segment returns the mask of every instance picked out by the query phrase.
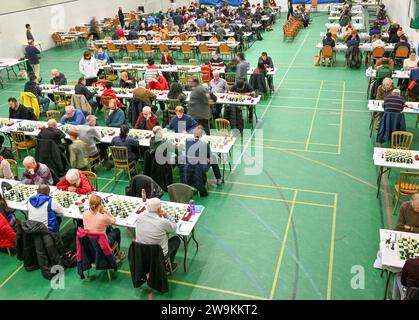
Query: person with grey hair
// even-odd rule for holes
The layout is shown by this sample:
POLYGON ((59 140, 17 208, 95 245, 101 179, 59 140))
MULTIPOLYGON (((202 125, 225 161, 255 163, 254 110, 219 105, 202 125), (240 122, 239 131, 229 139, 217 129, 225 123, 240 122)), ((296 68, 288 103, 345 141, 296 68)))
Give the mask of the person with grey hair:
POLYGON ((48 123, 48 126, 41 129, 39 134, 37 138, 40 139, 48 140, 52 140, 59 146, 61 151, 65 151, 65 149, 62 141, 65 137, 66 136, 63 131, 62 131, 57 128, 58 126, 57 121, 54 119, 49 119, 47 123, 48 123))
POLYGON ((154 100, 156 100, 156 94, 146 88, 146 84, 145 81, 140 81, 138 84, 138 88, 134 89, 133 94, 133 98, 136 99, 143 101, 146 105, 151 106, 154 100))
POLYGON ((64 124, 79 125, 85 124, 86 120, 84 115, 82 111, 78 109, 75 109, 74 106, 69 105, 65 107, 65 113, 63 117, 61 119, 60 123, 64 125, 64 124))
POLYGON ((148 130, 152 130, 158 123, 158 117, 153 113, 151 108, 149 106, 145 106, 137 119, 137 120, 134 127, 135 129, 148 130))
POLYGON ((79 132, 79 139, 87 144, 89 157, 92 158, 96 157, 99 153, 101 160, 108 160, 108 154, 107 149, 108 145, 104 143, 100 143, 101 137, 99 133, 95 128, 97 121, 97 117, 93 115, 86 116, 86 124, 78 126, 79 132))
POLYGON ((376 100, 384 100, 384 98, 390 95, 396 87, 393 83, 392 79, 387 77, 388 78, 384 78, 381 85, 377 88, 376 100))
POLYGON ((77 169, 69 169, 65 177, 60 180, 56 185, 59 190, 74 192, 78 194, 90 194, 93 190, 88 179, 83 172, 77 169))
POLYGON ((53 180, 51 172, 49 168, 44 164, 37 162, 32 156, 28 156, 23 160, 23 164, 25 168, 21 180, 23 184, 30 185, 40 185, 42 184, 53 185, 53 180))
POLYGON ((115 99, 111 99, 109 102, 109 111, 107 115, 106 116, 106 125, 109 127, 114 127, 118 128, 119 127, 125 123, 125 115, 121 108, 120 109, 117 105, 117 101, 115 99))
POLYGON ((147 245, 160 245, 166 258, 170 257, 173 273, 177 268, 177 263, 175 263, 175 259, 177 251, 180 245, 180 239, 177 235, 169 238, 170 234, 175 234, 177 229, 177 225, 175 221, 162 210, 160 198, 152 198, 147 201, 147 211, 140 215, 139 216, 136 223, 136 242, 147 245))
POLYGON ((394 89, 391 94, 384 98, 384 105, 383 103, 384 112, 401 113, 403 110, 406 102, 400 95, 400 90, 398 89, 394 89))
POLYGON ((64 74, 62 73, 57 69, 52 69, 51 72, 51 77, 50 84, 57 85, 62 86, 60 85, 65 85, 67 84, 67 80, 64 74))

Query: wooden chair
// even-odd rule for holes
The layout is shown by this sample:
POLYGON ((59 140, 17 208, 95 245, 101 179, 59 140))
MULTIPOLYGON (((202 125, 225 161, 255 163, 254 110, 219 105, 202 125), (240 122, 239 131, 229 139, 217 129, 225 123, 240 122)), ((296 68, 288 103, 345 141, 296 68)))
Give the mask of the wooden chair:
POLYGON ((404 131, 394 131, 393 133, 392 131, 391 142, 391 148, 396 149, 406 150, 410 150, 410 147, 413 141, 413 137, 414 137, 413 133, 408 132, 404 131))
POLYGON ((208 40, 211 42, 218 42, 218 39, 214 36, 213 36, 208 40))
POLYGON ((235 79, 236 81, 235 76, 236 76, 235 72, 226 72, 224 75, 224 77, 229 87, 230 86, 231 86, 235 84, 235 79))
POLYGON ((94 191, 98 191, 98 180, 97 176, 94 172, 88 171, 82 171, 82 172, 88 179, 90 184, 94 191))
POLYGON ((149 44, 145 43, 143 45, 142 43, 142 48, 144 55, 145 56, 149 55, 154 54, 155 51, 151 48, 149 44))
POLYGON ((184 58, 192 57, 194 54, 194 52, 192 48, 189 44, 183 43, 181 46, 181 50, 182 54, 186 57, 184 58))
POLYGON ((11 169, 11 170, 14 175, 15 180, 18 180, 19 179, 18 166, 17 162, 15 160, 11 159, 6 159, 10 165, 11 169))
POLYGON ((101 96, 100 100, 100 104, 102 105, 104 109, 104 113, 107 114, 109 110, 109 103, 111 99, 112 101, 112 97, 110 96, 101 96))
POLYGON ((122 61, 123 63, 127 63, 131 64, 133 60, 131 56, 124 56, 123 58, 122 56, 122 61))
MULTIPOLYGON (((187 41, 188 39, 188 37, 186 33, 182 33, 178 38, 176 37, 177 40, 175 41, 187 41)), ((172 40, 175 40, 175 38, 174 39, 172 40)))
POLYGON ((334 52, 332 47, 330 46, 323 46, 321 53, 322 59, 326 59, 327 57, 330 61, 330 65, 333 65, 334 59, 334 52))
POLYGON ((102 162, 102 159, 101 159, 99 154, 96 155, 91 157, 89 155, 89 170, 92 171, 93 167, 97 164, 102 162))
POLYGON ((189 64, 192 65, 199 65, 199 60, 194 58, 192 58, 188 60, 189 64))
POLYGON ((120 55, 121 49, 116 46, 112 43, 108 43, 107 46, 107 50, 109 54, 116 54, 118 56, 120 55))
POLYGON ((219 50, 221 57, 228 56, 226 57, 231 58, 233 51, 227 44, 223 43, 221 43, 219 49, 219 50))
POLYGON ((398 60, 403 60, 409 57, 409 51, 407 47, 403 46, 399 47, 398 47, 395 53, 395 59, 398 60))
POLYGON ((20 160, 20 152, 24 150, 26 150, 28 157, 30 154, 30 149, 35 148, 37 144, 36 140, 28 139, 26 139, 24 132, 20 131, 12 131, 11 134, 11 138, 13 143, 14 143, 17 153, 17 159, 20 160))
POLYGON ((311 0, 311 3, 310 10, 316 9, 317 12, 318 8, 318 0, 311 0))
POLYGON ((230 121, 227 120, 222 118, 219 118, 215 119, 215 124, 216 130, 220 133, 230 132, 231 128, 230 121))
POLYGON ((200 44, 198 48, 199 49, 199 53, 201 60, 203 59, 207 59, 211 58, 211 54, 212 55, 206 44, 200 44))
POLYGON ((117 180, 117 171, 115 171, 119 168, 122 168, 123 170, 127 170, 130 181, 131 179, 131 170, 134 168, 136 171, 137 169, 136 161, 133 161, 129 162, 128 157, 128 148, 124 147, 110 146, 112 157, 114 163, 114 167, 115 183, 117 180))
POLYGON ((54 103, 57 109, 61 108, 65 108, 67 106, 71 104, 71 103, 68 98, 68 97, 65 92, 55 92, 54 91, 53 96, 54 103))
POLYGON ((395 200, 396 202, 393 210, 393 214, 395 214, 397 208, 400 200, 400 196, 411 196, 418 192, 419 192, 419 172, 409 172, 401 171, 399 177, 399 181, 395 184, 394 188, 393 199, 393 204, 395 200))
POLYGON ((55 33, 53 33, 52 36, 52 38, 55 43, 58 47, 62 47, 64 46, 72 43, 72 41, 67 39, 63 39, 59 34, 55 33))
POLYGON ((186 40, 192 42, 197 42, 197 38, 195 37, 190 37, 186 40))
POLYGON ((47 119, 55 119, 58 123, 61 119, 61 112, 57 110, 48 110, 46 113, 47 119))
MULTIPOLYGON (((134 58, 139 55, 139 50, 137 48, 133 43, 129 42, 128 42, 126 46, 127 53, 128 55, 132 55, 134 58)), ((131 60, 132 62, 132 58, 131 56, 131 60)))
POLYGON ((112 66, 105 66, 103 67, 104 73, 104 78, 106 81, 110 81, 112 82, 117 80, 118 78, 118 76, 115 70, 112 66))

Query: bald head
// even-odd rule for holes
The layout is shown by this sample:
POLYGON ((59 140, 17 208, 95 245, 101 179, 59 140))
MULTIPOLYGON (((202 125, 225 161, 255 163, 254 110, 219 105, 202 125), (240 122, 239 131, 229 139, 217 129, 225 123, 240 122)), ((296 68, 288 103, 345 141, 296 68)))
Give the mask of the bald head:
POLYGON ((400 90, 399 89, 395 89, 392 91, 392 95, 400 96, 400 90))
POLYGON ((38 195, 39 194, 46 195, 46 196, 50 195, 50 190, 49 186, 45 184, 40 184, 37 190, 38 195))
POLYGON ((51 128, 57 128, 57 121, 54 119, 49 119, 48 122, 48 127, 51 128))

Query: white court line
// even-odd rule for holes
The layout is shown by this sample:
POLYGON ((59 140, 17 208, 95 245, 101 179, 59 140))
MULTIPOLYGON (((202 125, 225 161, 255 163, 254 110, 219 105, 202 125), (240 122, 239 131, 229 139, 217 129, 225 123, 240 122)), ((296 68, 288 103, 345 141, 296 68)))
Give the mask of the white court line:
MULTIPOLYGON (((275 94, 281 86, 287 75, 291 69, 297 57, 311 32, 311 28, 306 35, 300 46, 294 56, 293 59, 288 67, 288 68, 284 74, 277 88, 274 93, 270 99, 269 103, 266 107, 260 119, 264 119, 263 118, 270 107, 273 99, 275 96, 275 94)), ((233 168, 231 172, 234 173, 237 168, 237 167, 244 155, 248 148, 250 143, 256 132, 256 130, 258 126, 258 124, 257 123, 243 150, 233 168)))

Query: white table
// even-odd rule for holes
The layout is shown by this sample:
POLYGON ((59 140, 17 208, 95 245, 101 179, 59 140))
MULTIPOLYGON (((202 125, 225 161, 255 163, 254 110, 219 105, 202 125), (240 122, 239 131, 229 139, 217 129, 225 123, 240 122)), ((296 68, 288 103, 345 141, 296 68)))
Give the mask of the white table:
MULTIPOLYGON (((357 21, 359 22, 363 20, 364 19, 363 16, 357 15, 359 16, 353 16, 351 17, 352 21, 357 21)), ((340 20, 340 16, 330 16, 329 15, 328 20, 333 21, 340 20)))
MULTIPOLYGON (((359 46, 360 51, 365 52, 372 52, 372 47, 370 43, 361 43, 359 46)), ((335 51, 342 52, 346 52, 348 48, 346 44, 344 43, 337 43, 334 48, 335 51)), ((394 44, 386 44, 385 49, 385 51, 390 51, 388 52, 394 51, 394 44)), ((321 50, 323 48, 323 44, 322 42, 318 42, 318 43, 316 46, 316 48, 321 50)))
MULTIPOLYGON (((326 23, 325 25, 327 29, 334 28, 338 28, 340 30, 342 28, 339 23, 326 23)), ((359 31, 364 30, 365 30, 365 28, 363 24, 359 23, 353 23, 354 28, 359 31)))
MULTIPOLYGON (((401 79, 409 79, 410 77, 410 70, 394 70, 392 74, 392 78, 401 79)), ((376 70, 371 67, 369 67, 366 71, 366 73, 365 73, 368 78, 375 78, 376 76, 376 70)))
POLYGON ((375 166, 379 167, 379 171, 377 179, 377 198, 380 192, 382 175, 392 168, 410 170, 419 170, 419 161, 414 158, 419 155, 419 151, 411 150, 403 150, 387 148, 379 148, 374 148, 373 159, 375 166), (384 153, 389 151, 400 152, 404 153, 407 152, 411 153, 413 160, 412 164, 407 163, 393 162, 387 161, 384 157, 384 153))
MULTIPOLYGON (((100 192, 92 192, 103 199, 107 198, 111 201, 114 199, 130 202, 138 203, 138 206, 125 218, 117 217, 116 220, 115 225, 128 228, 136 228, 137 221, 139 216, 147 212, 147 206, 143 203, 141 198, 113 194, 100 192)), ((176 234, 180 237, 184 244, 185 251, 184 262, 184 269, 186 273, 186 261, 188 244, 192 240, 196 243, 197 251, 199 247, 194 235, 194 229, 201 216, 205 210, 205 207, 199 205, 195 205, 196 213, 191 216, 189 220, 185 221, 181 219, 177 223, 177 229, 176 234)), ((84 219, 77 203, 73 203, 65 210, 64 217, 74 219, 84 219)), ((27 201, 19 202, 11 201, 7 200, 8 206, 12 209, 22 211, 25 215, 28 210, 27 201)), ((180 208, 186 211, 189 204, 185 204, 162 201, 162 207, 180 208)), ((84 199, 84 204, 81 204, 85 211, 88 210, 88 201, 89 195, 80 195, 76 201, 83 202, 80 200, 84 199)), ((54 186, 50 186, 50 194, 54 199, 60 191, 54 186)), ((20 181, 0 179, 0 186, 2 182, 7 182, 13 186, 21 184, 20 181)), ((31 186, 34 190, 34 194, 36 194, 37 186, 31 186)), ((3 195, 2 189, 0 191, 3 195)))
POLYGON ((103 46, 109 44, 113 44, 116 46, 126 46, 129 42, 136 46, 140 46, 144 44, 147 44, 151 46, 158 46, 163 44, 172 47, 179 47, 184 44, 188 44, 192 47, 199 47, 199 45, 204 44, 208 47, 214 47, 218 48, 221 44, 225 44, 233 49, 237 48, 240 44, 239 42, 227 42, 195 41, 180 41, 164 40, 160 41, 148 40, 132 40, 128 41, 116 40, 95 40, 95 44, 99 46, 103 46))
MULTIPOLYGON (((10 80, 10 72, 13 72, 17 78, 17 74, 13 67, 17 66, 19 70, 26 69, 26 65, 27 59, 19 60, 21 59, 13 58, 0 58, 0 73, 2 70, 6 70, 7 74, 8 80, 10 80), (23 64, 23 68, 21 68, 21 64, 23 64)), ((3 88, 2 82, 0 77, 0 84, 3 88)))
MULTIPOLYGON (((370 38, 369 34, 364 32, 363 33, 359 33, 360 40, 362 41, 369 40, 370 38)), ((339 32, 338 34, 337 32, 337 37, 338 39, 342 39, 343 41, 344 37, 343 33, 339 32)), ((326 37, 327 32, 321 32, 320 35, 322 37, 326 37)))

